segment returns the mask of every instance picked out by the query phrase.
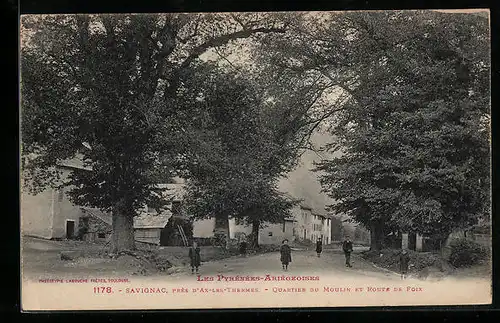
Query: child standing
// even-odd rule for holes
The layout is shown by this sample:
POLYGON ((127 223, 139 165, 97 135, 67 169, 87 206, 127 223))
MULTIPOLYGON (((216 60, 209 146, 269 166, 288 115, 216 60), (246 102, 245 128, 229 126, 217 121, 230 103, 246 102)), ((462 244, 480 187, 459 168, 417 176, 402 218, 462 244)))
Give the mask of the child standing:
POLYGON ((189 250, 189 254, 190 260, 191 270, 192 274, 194 274, 196 269, 196 274, 200 273, 199 272, 199 267, 201 262, 200 249, 197 245, 197 241, 193 241, 192 245, 189 250))
POLYGON ((286 238, 284 241, 283 239, 282 245, 280 249, 280 253, 281 257, 280 258, 283 268, 284 271, 288 270, 288 266, 291 261, 291 249, 288 244, 288 240, 286 238))
POLYGON ((318 257, 320 257, 320 255, 322 251, 322 239, 320 238, 318 238, 316 244, 316 252, 318 257))
POLYGON ((406 278, 409 266, 409 261, 410 259, 407 250, 402 250, 401 254, 400 255, 400 265, 401 279, 405 279, 406 278))

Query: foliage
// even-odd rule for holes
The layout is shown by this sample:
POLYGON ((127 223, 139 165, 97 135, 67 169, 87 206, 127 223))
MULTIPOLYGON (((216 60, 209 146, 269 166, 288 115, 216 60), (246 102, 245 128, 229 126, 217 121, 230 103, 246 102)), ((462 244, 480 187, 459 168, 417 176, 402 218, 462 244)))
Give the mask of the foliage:
POLYGON ((276 120, 268 118, 266 107, 249 82, 245 79, 231 72, 223 72, 207 63, 193 71, 186 83, 186 92, 180 97, 189 112, 189 118, 182 126, 185 130, 184 144, 186 148, 184 156, 185 161, 182 176, 188 180, 186 202, 188 206, 188 213, 200 218, 213 217, 221 217, 227 220, 231 217, 244 219, 248 224, 255 221, 280 222, 287 216, 293 203, 287 200, 277 189, 277 178, 293 167, 297 155, 294 150, 288 149, 281 144, 279 134, 275 132, 276 120))
MULTIPOLYGON (((442 258, 440 254, 428 252, 416 252, 408 249, 409 260, 410 265, 409 272, 412 273, 418 273, 427 271, 430 268, 434 269, 440 272, 451 272, 453 269, 446 260, 442 258)), ((361 254, 363 258, 369 260, 377 265, 395 272, 400 272, 400 259, 401 249, 383 249, 379 251, 373 250, 364 252, 361 254)))
POLYGON ((38 192, 48 185, 71 185, 70 196, 75 203, 114 212, 117 216, 126 218, 126 226, 118 228, 118 218, 114 216, 114 234, 127 233, 123 236, 128 242, 127 248, 133 248, 131 219, 145 203, 160 203, 154 191, 155 183, 166 183, 175 173, 175 167, 180 151, 179 145, 182 134, 175 119, 181 111, 174 103, 186 71, 208 50, 216 46, 223 46, 236 39, 250 38, 257 34, 272 32, 283 32, 283 24, 267 14, 169 14, 165 15, 83 15, 25 16, 22 21, 21 71, 22 75, 22 165, 26 187, 38 192), (65 180, 54 167, 57 163, 79 155, 91 171, 74 172, 65 180))
POLYGON ((489 148, 488 131, 489 105, 487 20, 479 16, 421 12, 410 13, 392 12, 387 13, 354 14, 345 17, 353 33, 352 40, 356 45, 351 47, 351 63, 357 63, 355 85, 348 89, 351 94, 345 110, 338 114, 331 131, 339 141, 328 147, 330 151, 342 154, 320 163, 318 170, 323 172, 322 185, 337 202, 334 209, 352 216, 355 220, 373 228, 374 223, 382 223, 386 230, 409 230, 423 234, 448 233, 452 228, 471 225, 489 202, 489 148))
POLYGON ((469 239, 463 238, 461 239, 457 239, 452 242, 450 246, 451 250, 449 261, 453 266, 457 268, 462 267, 467 267, 479 264, 481 262, 487 259, 488 255, 488 250, 483 246, 469 239))
POLYGON ((487 18, 480 14, 453 14, 427 11, 393 12, 355 12, 343 14, 319 13, 296 17, 288 32, 279 38, 267 34, 261 44, 261 60, 275 66, 279 73, 306 80, 319 94, 308 117, 321 116, 315 120, 329 128, 336 142, 326 147, 324 160, 317 169, 322 179, 323 189, 337 202, 332 206, 334 211, 347 214, 370 229, 373 235, 372 246, 379 248, 382 236, 391 231, 410 230, 423 234, 446 233, 456 226, 467 226, 475 222, 479 216, 488 213, 489 197, 489 47, 487 18))

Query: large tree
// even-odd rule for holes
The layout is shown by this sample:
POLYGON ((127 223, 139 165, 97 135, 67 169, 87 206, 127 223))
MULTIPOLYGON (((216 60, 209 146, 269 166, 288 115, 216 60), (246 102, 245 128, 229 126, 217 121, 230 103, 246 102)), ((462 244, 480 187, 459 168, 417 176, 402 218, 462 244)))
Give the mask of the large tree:
POLYGON ((364 224, 371 229, 373 249, 380 249, 384 234, 397 230, 410 230, 426 234, 441 232, 445 235, 454 227, 460 227, 474 221, 482 209, 487 210, 489 191, 488 142, 489 98, 488 75, 489 71, 488 26, 487 17, 482 14, 455 14, 435 12, 395 12, 310 13, 294 20, 290 27, 293 31, 279 38, 269 35, 260 43, 260 57, 285 75, 294 75, 300 78, 315 77, 320 100, 330 93, 325 99, 292 111, 300 116, 306 110, 306 118, 299 124, 312 130, 324 123, 336 142, 326 147, 331 157, 324 161, 317 170, 323 173, 323 187, 336 202, 333 209, 351 216, 353 220, 364 224), (432 130, 428 134, 421 129, 432 130))
POLYGON ((185 150, 182 176, 188 180, 186 201, 189 214, 199 218, 215 217, 216 231, 225 235, 226 242, 229 234, 228 222, 230 218, 239 219, 253 226, 254 245, 257 245, 258 230, 264 223, 283 222, 288 215, 293 203, 277 190, 277 179, 295 165, 298 150, 282 144, 276 123, 281 120, 273 117, 276 111, 265 100, 265 96, 261 95, 249 80, 231 72, 224 72, 208 63, 193 70, 183 87, 186 91, 180 95, 178 104, 186 106, 187 117, 182 125, 185 132, 183 143, 185 150))
POLYGON ((71 185, 71 197, 75 203, 99 208, 113 213, 113 247, 115 251, 135 248, 133 233, 133 219, 138 208, 153 198, 152 189, 155 183, 164 182, 175 173, 175 164, 178 160, 178 138, 183 136, 175 117, 180 113, 174 103, 187 70, 199 61, 199 57, 214 46, 222 46, 236 39, 247 38, 264 33, 284 31, 282 16, 263 14, 169 14, 165 15, 85 15, 25 16, 22 20, 21 79, 23 176, 34 191, 53 184, 59 174, 52 169, 57 162, 80 154, 92 171, 73 173, 65 185, 71 185))
POLYGON ((340 114, 332 132, 339 140, 328 148, 343 153, 340 157, 322 162, 319 169, 325 173, 321 181, 325 188, 338 202, 335 209, 349 214, 372 229, 372 249, 382 248, 382 236, 389 230, 402 230, 444 237, 452 230, 473 224, 489 202, 489 85, 488 28, 487 19, 478 15, 428 12, 407 13, 392 12, 386 13, 355 14, 346 17, 353 43, 352 54, 356 64, 353 68, 357 75, 351 91, 353 95, 348 109, 340 114))

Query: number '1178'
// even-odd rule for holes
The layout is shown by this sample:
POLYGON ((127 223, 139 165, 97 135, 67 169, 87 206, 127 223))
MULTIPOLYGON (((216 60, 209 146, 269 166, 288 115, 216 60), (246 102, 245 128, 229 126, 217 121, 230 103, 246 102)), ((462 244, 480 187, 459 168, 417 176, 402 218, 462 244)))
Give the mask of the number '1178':
POLYGON ((113 293, 112 292, 112 288, 110 287, 94 287, 93 290, 94 294, 113 293))

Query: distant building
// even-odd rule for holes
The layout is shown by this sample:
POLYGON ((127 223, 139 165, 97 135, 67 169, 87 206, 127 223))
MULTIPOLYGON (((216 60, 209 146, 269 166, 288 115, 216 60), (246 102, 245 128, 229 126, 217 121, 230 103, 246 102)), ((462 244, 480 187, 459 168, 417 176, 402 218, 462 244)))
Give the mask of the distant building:
MULTIPOLYGON (((323 238, 323 243, 327 244, 331 243, 330 227, 331 223, 329 216, 319 211, 314 211, 305 203, 303 202, 291 210, 291 216, 280 223, 265 223, 263 228, 259 232, 258 244, 280 244, 285 238, 291 242, 295 241, 310 242, 315 241, 319 238, 323 238)), ((230 233, 230 238, 233 239, 242 234, 248 236, 251 232, 251 227, 240 223, 234 219, 230 219, 229 223, 230 233)))

